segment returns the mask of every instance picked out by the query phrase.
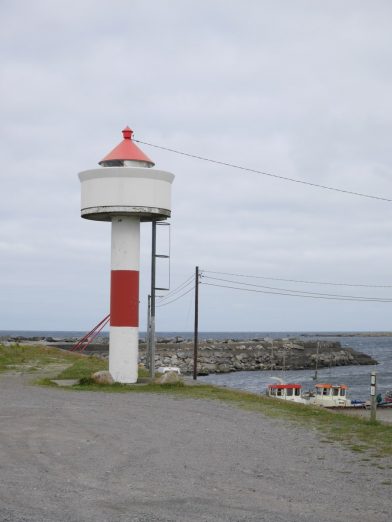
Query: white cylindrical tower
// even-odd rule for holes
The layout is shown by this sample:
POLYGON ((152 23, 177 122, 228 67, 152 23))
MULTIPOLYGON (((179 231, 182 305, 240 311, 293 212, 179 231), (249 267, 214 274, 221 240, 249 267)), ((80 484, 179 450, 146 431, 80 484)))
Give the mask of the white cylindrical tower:
POLYGON ((139 279, 140 240, 140 221, 166 220, 171 214, 171 185, 175 175, 168 172, 153 169, 154 163, 132 142, 132 132, 128 127, 123 130, 123 141, 99 163, 103 168, 89 170, 78 173, 81 184, 81 216, 86 219, 112 222, 111 256, 110 328, 109 353, 109 370, 115 382, 136 383, 138 375, 139 279))
POLYGON ((140 221, 138 217, 116 216, 112 218, 111 252, 111 283, 110 306, 110 336, 109 359, 109 370, 114 380, 118 382, 136 382, 138 375, 138 329, 139 323, 138 319, 139 299, 139 265, 140 221))

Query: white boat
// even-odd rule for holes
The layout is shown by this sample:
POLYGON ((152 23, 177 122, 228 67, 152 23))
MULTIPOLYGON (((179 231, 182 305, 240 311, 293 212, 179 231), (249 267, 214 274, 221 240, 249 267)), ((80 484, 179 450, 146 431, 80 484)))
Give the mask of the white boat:
POLYGON ((338 385, 334 385, 327 383, 319 383, 315 385, 316 391, 314 394, 309 394, 308 403, 328 408, 341 407, 352 407, 357 404, 352 402, 347 396, 348 388, 345 384, 338 385))
POLYGON ((266 391, 267 396, 274 398, 305 404, 310 403, 306 399, 302 397, 302 385, 295 383, 285 383, 281 382, 276 384, 269 384, 266 391))

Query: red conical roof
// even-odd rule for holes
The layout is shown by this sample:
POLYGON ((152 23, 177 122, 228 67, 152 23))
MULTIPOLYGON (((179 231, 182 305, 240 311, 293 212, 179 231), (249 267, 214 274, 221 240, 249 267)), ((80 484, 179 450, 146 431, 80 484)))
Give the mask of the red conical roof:
POLYGON ((101 165, 107 162, 114 161, 137 161, 144 162, 149 164, 149 166, 154 166, 154 162, 138 148, 132 140, 133 131, 127 126, 126 128, 122 130, 123 136, 124 137, 123 141, 116 146, 113 150, 102 159, 99 163, 101 165))

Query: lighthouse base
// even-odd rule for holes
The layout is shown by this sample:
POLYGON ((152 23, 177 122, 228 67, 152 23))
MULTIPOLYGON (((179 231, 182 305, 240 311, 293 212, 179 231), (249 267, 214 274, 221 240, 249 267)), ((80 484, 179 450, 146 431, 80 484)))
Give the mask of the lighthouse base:
POLYGON ((109 371, 114 381, 126 384, 136 383, 138 378, 138 328, 128 327, 112 327, 110 328, 109 351, 109 371))

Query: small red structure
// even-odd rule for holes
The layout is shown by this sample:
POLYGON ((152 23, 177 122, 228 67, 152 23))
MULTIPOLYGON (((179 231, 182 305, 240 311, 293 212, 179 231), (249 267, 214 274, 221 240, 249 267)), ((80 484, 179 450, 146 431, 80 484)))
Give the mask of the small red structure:
POLYGON ((152 167, 156 164, 132 141, 133 131, 127 126, 122 131, 124 140, 121 142, 99 162, 99 165, 108 167, 119 166, 126 166, 125 162, 138 162, 140 167, 140 162, 147 164, 144 166, 152 167))

